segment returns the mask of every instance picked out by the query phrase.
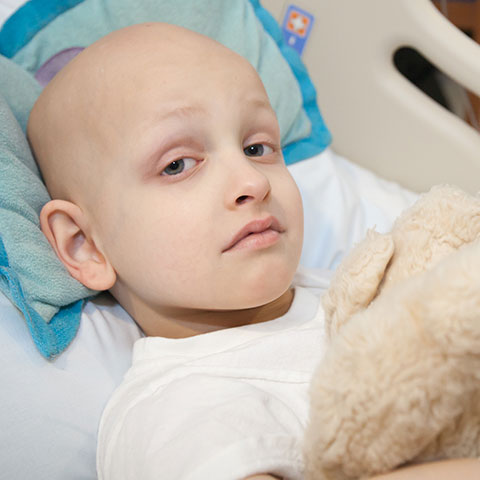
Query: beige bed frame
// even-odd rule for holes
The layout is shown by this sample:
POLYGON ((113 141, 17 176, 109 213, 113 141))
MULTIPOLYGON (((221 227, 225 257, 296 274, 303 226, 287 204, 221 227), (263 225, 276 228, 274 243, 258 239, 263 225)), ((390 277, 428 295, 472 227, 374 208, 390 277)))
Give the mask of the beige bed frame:
POLYGON ((262 4, 281 22, 287 6, 292 3, 312 13, 316 17, 312 34, 303 54, 303 58, 316 85, 320 109, 333 135, 333 150, 385 177, 417 191, 423 191, 438 183, 454 183, 473 193, 480 190, 480 133, 421 92, 400 74, 393 65, 392 56, 400 46, 414 47, 440 69, 466 88, 480 96, 480 46, 445 19, 429 0, 262 0, 262 4))

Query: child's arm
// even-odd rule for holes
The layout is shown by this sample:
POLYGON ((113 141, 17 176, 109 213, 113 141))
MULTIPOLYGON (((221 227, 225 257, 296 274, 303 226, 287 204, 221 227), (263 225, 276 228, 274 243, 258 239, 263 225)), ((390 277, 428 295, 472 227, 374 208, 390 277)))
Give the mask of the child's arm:
MULTIPOLYGON (((480 477, 480 460, 476 459, 455 459, 428 463, 401 468, 390 473, 372 477, 368 480, 450 480, 454 479, 471 480, 478 480, 480 477)), ((262 475, 257 475, 250 477, 244 480, 278 480, 278 477, 267 474, 262 475)))
POLYGON ((455 459, 422 464, 401 468, 390 473, 373 477, 369 480, 449 480, 453 479, 472 480, 480 479, 480 460, 476 459, 455 459))
POLYGON ((261 474, 257 475, 251 476, 244 480, 281 480, 279 477, 273 476, 269 474, 261 474))

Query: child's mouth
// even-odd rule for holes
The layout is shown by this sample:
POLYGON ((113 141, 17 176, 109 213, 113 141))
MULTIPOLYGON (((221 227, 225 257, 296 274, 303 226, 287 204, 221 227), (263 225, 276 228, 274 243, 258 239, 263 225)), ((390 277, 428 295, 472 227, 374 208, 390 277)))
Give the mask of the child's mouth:
POLYGON ((222 252, 237 250, 253 250, 265 248, 275 244, 279 239, 281 234, 284 230, 280 225, 278 221, 275 217, 271 216, 264 219, 252 221, 243 227, 233 238, 222 252))
POLYGON ((272 229, 268 229, 261 232, 255 233, 251 233, 246 236, 232 246, 229 250, 252 249, 257 249, 266 248, 276 243, 280 236, 280 232, 272 229))

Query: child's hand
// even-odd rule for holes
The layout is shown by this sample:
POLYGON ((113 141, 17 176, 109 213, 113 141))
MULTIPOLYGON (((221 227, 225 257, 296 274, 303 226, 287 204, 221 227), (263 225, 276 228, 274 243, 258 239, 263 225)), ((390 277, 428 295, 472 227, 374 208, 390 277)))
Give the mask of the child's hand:
POLYGON ((253 476, 252 476, 245 479, 246 480, 283 480, 279 477, 270 475, 271 474, 261 474, 253 476))
POLYGON ((450 480, 454 479, 471 480, 476 480, 480 478, 480 460, 476 459, 457 459, 428 463, 401 468, 390 473, 372 477, 368 480, 450 480))

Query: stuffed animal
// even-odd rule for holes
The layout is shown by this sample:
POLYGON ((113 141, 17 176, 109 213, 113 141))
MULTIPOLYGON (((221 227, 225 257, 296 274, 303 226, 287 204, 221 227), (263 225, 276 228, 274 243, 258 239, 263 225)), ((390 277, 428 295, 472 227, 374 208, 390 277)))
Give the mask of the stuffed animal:
POLYGON ((398 218, 391 232, 384 235, 371 231, 340 265, 323 300, 328 342, 327 351, 312 379, 311 394, 311 415, 305 438, 306 478, 310 480, 357 479, 388 471, 405 464, 441 459, 480 456, 480 199, 451 186, 439 186, 424 195, 398 218))

